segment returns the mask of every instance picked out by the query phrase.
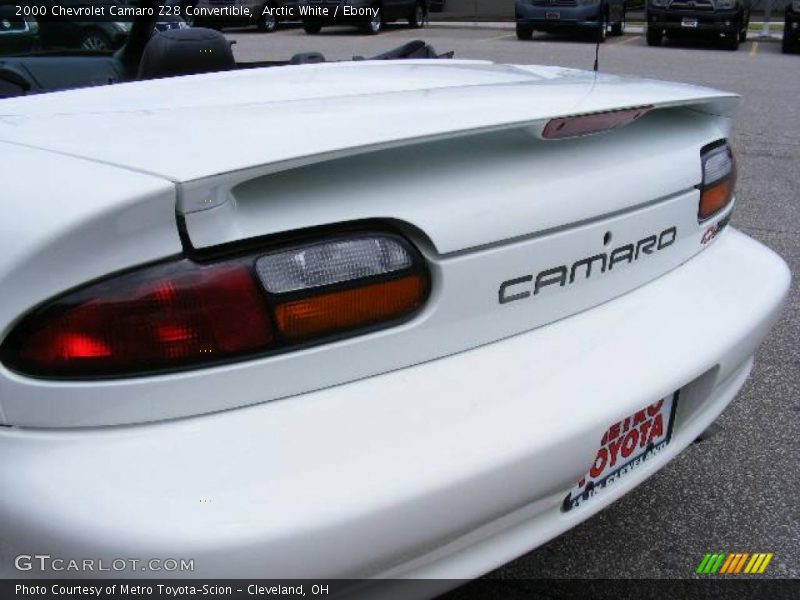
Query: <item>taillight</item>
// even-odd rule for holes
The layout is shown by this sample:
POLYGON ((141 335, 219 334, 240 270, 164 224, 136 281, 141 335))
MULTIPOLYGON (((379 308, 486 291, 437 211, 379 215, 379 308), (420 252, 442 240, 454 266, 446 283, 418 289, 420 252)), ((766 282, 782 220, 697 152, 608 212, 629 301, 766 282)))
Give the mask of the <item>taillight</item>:
POLYGON ((703 149, 701 155, 703 178, 700 188, 701 194, 698 211, 698 220, 703 221, 715 215, 724 209, 732 200, 737 177, 735 161, 731 147, 727 142, 718 142, 703 149))
POLYGON ((403 238, 390 234, 356 234, 269 252, 254 253, 204 264, 182 259, 115 276, 57 298, 24 318, 2 345, 3 362, 19 372, 39 376, 66 377, 117 376, 177 369, 288 349, 299 344, 317 343, 341 336, 396 323, 408 317, 423 305, 428 292, 428 276, 421 257, 403 238))
POLYGON ((639 119, 652 109, 652 106, 643 106, 635 108, 609 111, 556 118, 549 121, 545 126, 541 134, 544 139, 559 139, 592 134, 613 129, 627 125, 639 119))
POLYGON ((282 250, 259 257, 255 264, 258 275, 265 289, 274 296, 274 316, 277 330, 283 338, 292 341, 300 341, 342 330, 377 323, 410 313, 418 307, 426 293, 427 279, 414 266, 417 261, 401 238, 372 236, 329 241, 282 250))

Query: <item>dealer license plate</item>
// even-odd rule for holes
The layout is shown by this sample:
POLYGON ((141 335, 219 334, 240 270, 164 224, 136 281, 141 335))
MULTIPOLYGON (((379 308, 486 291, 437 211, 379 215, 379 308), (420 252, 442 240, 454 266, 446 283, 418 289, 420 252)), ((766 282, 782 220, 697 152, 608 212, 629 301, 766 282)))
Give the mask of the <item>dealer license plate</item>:
POLYGON ((546 19, 549 20, 560 20, 560 12, 554 11, 547 11, 546 14, 546 19))
POLYGON ((683 18, 681 23, 682 27, 692 28, 696 28, 698 25, 698 20, 695 18, 683 18))
POLYGON ((587 473, 573 488, 564 500, 563 509, 567 511, 579 506, 659 454, 670 442, 675 412, 679 394, 676 392, 618 422, 611 425, 602 438, 593 463, 587 473))

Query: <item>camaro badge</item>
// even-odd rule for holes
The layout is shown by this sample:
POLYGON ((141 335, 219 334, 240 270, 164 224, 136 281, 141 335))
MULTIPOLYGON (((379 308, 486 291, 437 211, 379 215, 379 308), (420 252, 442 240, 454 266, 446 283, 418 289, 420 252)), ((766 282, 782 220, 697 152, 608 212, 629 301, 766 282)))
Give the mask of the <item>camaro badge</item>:
POLYGON ((674 244, 677 237, 677 227, 672 226, 657 234, 653 234, 637 241, 619 247, 608 253, 601 253, 581 259, 569 265, 562 265, 543 270, 535 275, 531 274, 508 280, 501 283, 498 294, 499 304, 505 304, 539 294, 549 286, 557 285, 561 287, 573 284, 580 275, 585 280, 597 275, 613 270, 616 265, 634 262, 645 256, 661 251, 674 244))

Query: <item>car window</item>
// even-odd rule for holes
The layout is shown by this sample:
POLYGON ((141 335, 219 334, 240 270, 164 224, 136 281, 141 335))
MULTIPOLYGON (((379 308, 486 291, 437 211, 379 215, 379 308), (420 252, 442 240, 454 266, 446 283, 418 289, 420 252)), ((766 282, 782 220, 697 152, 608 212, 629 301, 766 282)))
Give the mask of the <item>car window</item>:
MULTIPOLYGON (((135 15, 122 9, 136 8, 140 0, 0 0, 0 56, 17 56, 66 52, 92 55, 99 54, 111 54, 123 46, 128 38, 135 15), (96 16, 100 10, 103 16, 96 16)), ((164 23, 160 21, 179 21, 178 17, 159 18, 159 27, 175 27, 176 23, 164 23)))

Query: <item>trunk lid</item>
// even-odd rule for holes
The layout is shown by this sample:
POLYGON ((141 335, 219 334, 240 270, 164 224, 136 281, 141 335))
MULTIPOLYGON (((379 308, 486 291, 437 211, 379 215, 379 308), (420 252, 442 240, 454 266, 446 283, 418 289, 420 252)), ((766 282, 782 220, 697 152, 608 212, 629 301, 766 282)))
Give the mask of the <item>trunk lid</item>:
POLYGON ((384 218, 404 221, 425 232, 439 252, 447 253, 539 232, 636 206, 699 184, 698 147, 712 139, 726 136, 735 95, 687 85, 632 79, 556 67, 494 65, 488 62, 419 60, 340 63, 239 71, 131 83, 6 100, 0 103, 0 140, 107 163, 169 179, 179 185, 177 212, 184 214, 191 245, 202 248, 293 229, 357 219, 384 218), (546 142, 538 137, 549 118, 646 105, 657 109, 633 125, 605 135, 546 142), (591 198, 578 183, 591 180, 591 198))
POLYGON ((548 67, 508 67, 483 63, 422 61, 401 63, 317 65, 178 78, 0 102, 0 141, 45 149, 24 148, 9 168, 24 173, 54 156, 62 167, 43 182, 20 181, 6 209, 9 224, 20 206, 31 214, 17 254, 6 257, 0 278, 5 290, 18 290, 0 313, 0 328, 6 329, 29 308, 87 280, 181 252, 174 212, 178 209, 184 253, 325 225, 367 221, 400 231, 420 249, 430 269, 432 293, 423 311, 402 325, 285 353, 173 374, 57 384, 0 370, 0 385, 6 422, 42 426, 83 426, 148 421, 208 412, 296 395, 451 355, 570 317, 640 287, 687 262, 705 247, 704 231, 729 215, 697 223, 702 147, 729 136, 734 95, 688 86, 621 78, 548 67), (542 140, 540 133, 550 118, 648 105, 654 109, 631 125, 596 135, 562 140, 542 140), (107 240, 112 252, 96 252, 96 239, 107 240), (44 225, 38 211, 51 216, 44 225))

